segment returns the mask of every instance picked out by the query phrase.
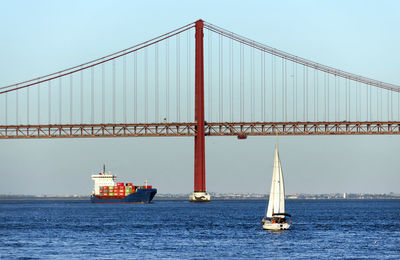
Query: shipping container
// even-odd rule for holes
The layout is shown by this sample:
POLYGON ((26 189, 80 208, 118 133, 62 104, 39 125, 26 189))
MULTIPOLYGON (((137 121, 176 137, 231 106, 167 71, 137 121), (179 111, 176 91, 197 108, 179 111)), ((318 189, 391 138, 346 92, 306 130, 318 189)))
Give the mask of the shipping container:
POLYGON ((117 186, 124 186, 124 183, 117 183, 117 186))
POLYGON ((109 189, 109 186, 102 186, 103 189, 109 189))

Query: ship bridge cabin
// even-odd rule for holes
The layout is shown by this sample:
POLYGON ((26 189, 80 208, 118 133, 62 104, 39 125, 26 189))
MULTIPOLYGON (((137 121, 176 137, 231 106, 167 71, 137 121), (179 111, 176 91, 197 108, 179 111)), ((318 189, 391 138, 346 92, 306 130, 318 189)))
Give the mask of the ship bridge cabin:
POLYGON ((94 194, 98 195, 99 193, 100 195, 100 187, 103 186, 115 186, 115 181, 114 181, 117 177, 117 176, 110 173, 109 174, 101 173, 100 174, 94 175, 91 176, 91 177, 94 182, 94 194))

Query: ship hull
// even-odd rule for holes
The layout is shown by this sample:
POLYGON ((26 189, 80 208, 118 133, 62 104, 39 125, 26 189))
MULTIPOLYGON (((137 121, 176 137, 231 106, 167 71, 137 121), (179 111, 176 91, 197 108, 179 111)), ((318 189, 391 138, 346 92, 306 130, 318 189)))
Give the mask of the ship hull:
POLYGON ((263 229, 266 230, 276 230, 274 231, 281 230, 288 230, 290 228, 290 224, 286 223, 273 223, 269 221, 264 221, 263 224, 263 229))
POLYGON ((91 197, 91 202, 94 203, 150 203, 154 197, 157 192, 157 189, 140 189, 133 193, 126 196, 104 196, 94 195, 94 193, 91 197))

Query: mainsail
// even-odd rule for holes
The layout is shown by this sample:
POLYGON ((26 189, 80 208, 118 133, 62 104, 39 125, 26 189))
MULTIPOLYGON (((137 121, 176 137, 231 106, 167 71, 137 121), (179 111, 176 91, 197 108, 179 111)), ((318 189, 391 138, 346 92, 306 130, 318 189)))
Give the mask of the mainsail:
POLYGON ((276 144, 275 151, 275 156, 274 161, 272 181, 271 185, 269 201, 267 210, 266 217, 272 218, 273 214, 281 213, 281 214, 285 213, 285 201, 284 182, 282 170, 278 152, 277 146, 276 144))

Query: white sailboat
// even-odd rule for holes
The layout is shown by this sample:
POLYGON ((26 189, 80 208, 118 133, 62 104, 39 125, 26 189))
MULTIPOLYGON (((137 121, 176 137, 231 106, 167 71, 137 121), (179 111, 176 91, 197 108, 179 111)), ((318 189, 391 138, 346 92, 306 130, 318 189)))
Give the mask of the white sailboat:
POLYGON ((284 182, 281 164, 279 157, 277 145, 276 143, 275 152, 275 156, 274 160, 273 173, 270 194, 266 216, 262 220, 263 229, 270 230, 285 230, 290 228, 290 224, 287 222, 286 217, 291 215, 285 212, 285 199, 284 182))

